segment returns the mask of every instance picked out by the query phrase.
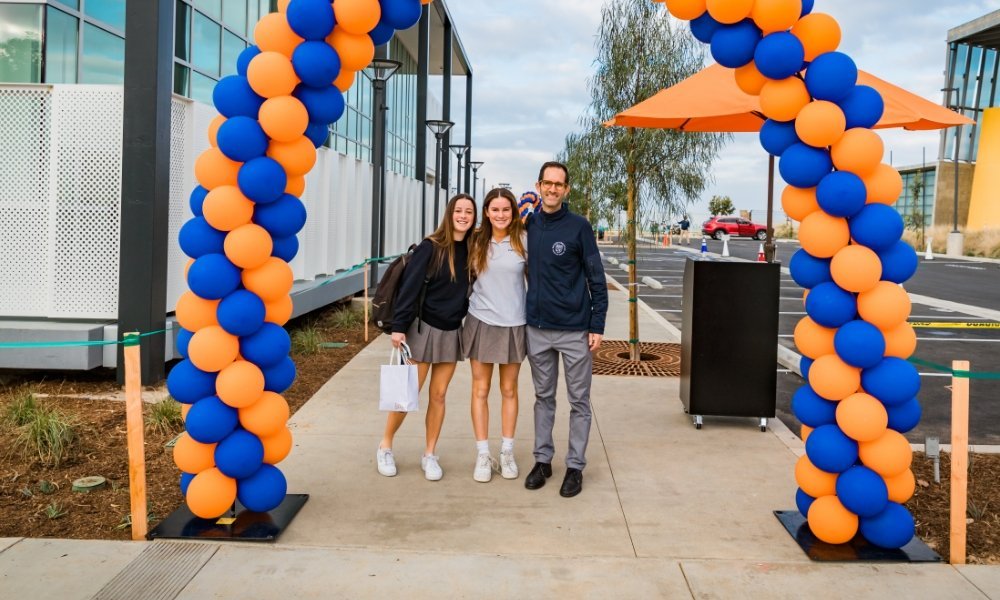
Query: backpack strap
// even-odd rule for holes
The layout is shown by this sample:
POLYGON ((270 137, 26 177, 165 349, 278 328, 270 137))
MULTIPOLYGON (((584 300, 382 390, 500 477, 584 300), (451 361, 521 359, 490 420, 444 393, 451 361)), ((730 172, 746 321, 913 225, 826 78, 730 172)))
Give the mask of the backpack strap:
POLYGON ((424 280, 418 295, 417 317, 418 323, 418 333, 422 333, 422 311, 428 285, 432 276, 433 254, 432 257, 428 264, 428 265, 424 280))

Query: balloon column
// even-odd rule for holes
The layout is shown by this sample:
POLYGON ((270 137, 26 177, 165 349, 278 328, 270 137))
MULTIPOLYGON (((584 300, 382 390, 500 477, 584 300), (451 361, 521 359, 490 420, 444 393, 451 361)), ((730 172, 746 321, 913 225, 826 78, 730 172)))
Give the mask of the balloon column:
POLYGON ((693 36, 710 46, 715 61, 732 69, 739 88, 758 97, 766 121, 759 134, 763 148, 779 158, 779 172, 788 185, 781 200, 786 214, 801 222, 799 237, 802 248, 790 260, 791 276, 805 289, 806 316, 798 323, 793 337, 802 356, 802 371, 808 382, 793 397, 792 408, 802 427, 807 452, 796 465, 797 505, 815 536, 828 543, 845 543, 859 533, 872 544, 895 549, 908 543, 914 534, 914 519, 903 505, 914 493, 910 446, 903 434, 916 426, 922 412, 916 397, 921 383, 915 368, 906 361, 916 347, 916 336, 908 322, 910 299, 900 284, 912 276, 918 264, 914 250, 900 240, 903 229, 901 217, 892 206, 903 188, 900 175, 882 161, 884 143, 872 129, 885 109, 880 94, 869 86, 857 85, 857 68, 850 57, 838 51, 842 30, 831 16, 813 11, 813 0, 666 0, 668 11, 679 19, 689 20, 693 36))
POLYGON ((185 359, 171 370, 167 383, 171 395, 183 404, 186 430, 174 447, 174 460, 181 472, 180 485, 192 514, 210 519, 224 514, 237 499, 251 511, 265 512, 276 508, 286 496, 286 480, 276 465, 290 453, 293 438, 286 425, 290 409, 282 395, 297 375, 284 325, 292 313, 292 271, 288 264, 298 252, 297 234, 306 222, 306 208, 299 198, 305 189, 305 174, 312 168, 330 127, 345 112, 344 92, 352 85, 356 74, 373 60, 375 46, 387 43, 396 30, 409 28, 420 19, 422 0, 278 0, 278 11, 262 17, 254 29, 255 43, 240 54, 236 74, 220 79, 212 95, 218 113, 207 132, 211 146, 195 162, 196 187, 189 198, 193 216, 179 233, 179 246, 190 259, 185 277, 189 288, 177 302, 178 350, 185 359))

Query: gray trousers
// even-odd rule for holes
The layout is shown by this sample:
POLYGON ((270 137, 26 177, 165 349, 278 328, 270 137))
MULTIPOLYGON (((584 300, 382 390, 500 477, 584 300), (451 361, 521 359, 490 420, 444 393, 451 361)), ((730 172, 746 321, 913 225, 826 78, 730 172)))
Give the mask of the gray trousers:
POLYGON ((569 448, 566 457, 566 464, 568 468, 584 469, 586 462, 585 454, 588 442, 592 416, 590 398, 592 375, 592 356, 589 350, 589 333, 585 331, 571 331, 545 330, 527 326, 527 351, 536 397, 534 408, 535 434, 534 456, 537 462, 551 463, 554 456, 554 446, 552 434, 556 410, 556 394, 559 371, 558 360, 562 354, 568 398, 571 406, 570 417, 569 448))

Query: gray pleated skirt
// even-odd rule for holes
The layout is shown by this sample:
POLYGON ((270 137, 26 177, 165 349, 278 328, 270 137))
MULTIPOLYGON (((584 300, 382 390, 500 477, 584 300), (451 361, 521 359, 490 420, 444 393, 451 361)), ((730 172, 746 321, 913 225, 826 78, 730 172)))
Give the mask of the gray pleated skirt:
POLYGON ((484 323, 470 313, 466 316, 462 330, 462 344, 465 351, 465 357, 479 362, 497 364, 518 364, 524 361, 526 354, 525 325, 509 327, 495 326, 484 323))
POLYGON ((449 331, 440 330, 423 321, 418 333, 418 326, 419 320, 414 320, 406 334, 406 342, 410 349, 414 361, 428 363, 443 363, 456 362, 464 360, 464 355, 462 345, 461 328, 449 331))

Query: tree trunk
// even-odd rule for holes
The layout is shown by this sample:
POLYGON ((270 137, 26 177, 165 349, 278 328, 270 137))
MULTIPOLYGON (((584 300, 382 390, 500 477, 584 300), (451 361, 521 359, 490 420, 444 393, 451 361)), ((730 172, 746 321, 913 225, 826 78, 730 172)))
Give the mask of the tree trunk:
POLYGON ((635 132, 634 128, 629 128, 629 147, 626 167, 627 179, 627 206, 629 297, 629 329, 630 361, 641 361, 639 343, 638 310, 636 260, 637 231, 636 222, 637 205, 636 191, 636 167, 634 161, 635 142, 634 140, 635 132))

